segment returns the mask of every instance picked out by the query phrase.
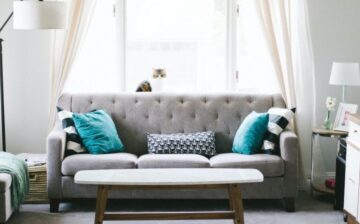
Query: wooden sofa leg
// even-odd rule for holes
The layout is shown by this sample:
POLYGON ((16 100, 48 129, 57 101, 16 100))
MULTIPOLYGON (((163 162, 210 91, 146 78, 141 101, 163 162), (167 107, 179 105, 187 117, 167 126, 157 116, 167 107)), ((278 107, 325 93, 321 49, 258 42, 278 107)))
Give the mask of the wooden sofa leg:
POLYGON ((285 197, 284 199, 283 197, 283 202, 285 210, 285 211, 290 212, 294 212, 295 210, 295 198, 291 197, 285 197))
POLYGON ((59 208, 60 200, 58 199, 50 199, 50 211, 51 213, 55 213, 59 212, 59 208))

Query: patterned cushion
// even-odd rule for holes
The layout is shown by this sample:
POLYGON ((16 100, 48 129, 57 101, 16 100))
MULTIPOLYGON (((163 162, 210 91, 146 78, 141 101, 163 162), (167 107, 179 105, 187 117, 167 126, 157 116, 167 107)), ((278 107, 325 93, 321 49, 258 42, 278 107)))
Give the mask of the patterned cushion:
POLYGON ((267 129, 267 133, 265 135, 263 145, 263 149, 264 153, 269 154, 279 154, 279 137, 281 133, 288 125, 291 120, 294 116, 296 109, 296 108, 289 109, 279 108, 270 108, 268 112, 269 114, 269 120, 267 129))
POLYGON ((87 152, 83 146, 82 143, 81 139, 75 127, 75 125, 73 119, 73 113, 69 111, 63 110, 62 108, 58 107, 57 108, 58 112, 58 116, 61 122, 62 122, 63 128, 66 134, 66 145, 65 150, 62 154, 62 158, 64 158, 68 156, 76 154, 87 153, 87 152))
POLYGON ((185 133, 169 134, 147 134, 148 142, 148 152, 154 154, 198 154, 207 156, 211 156, 216 154, 215 145, 215 133, 212 131, 205 132, 201 132, 191 133, 183 134, 185 133))

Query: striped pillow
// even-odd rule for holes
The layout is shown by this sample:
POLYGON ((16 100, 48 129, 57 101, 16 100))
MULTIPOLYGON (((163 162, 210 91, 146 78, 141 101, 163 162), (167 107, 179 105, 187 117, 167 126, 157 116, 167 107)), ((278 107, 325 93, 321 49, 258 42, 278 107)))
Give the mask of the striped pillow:
POLYGON ((279 137, 281 133, 288 125, 291 120, 294 116, 296 109, 296 108, 289 109, 279 108, 270 108, 268 112, 269 114, 269 120, 267 128, 268 129, 266 134, 265 135, 262 150, 267 154, 279 154, 279 137))
POLYGON ((66 145, 65 150, 62 154, 62 158, 64 158, 71 155, 87 153, 87 152, 83 146, 82 143, 81 139, 75 127, 75 125, 73 119, 73 113, 69 111, 63 110, 62 108, 58 107, 57 108, 58 112, 58 116, 61 122, 62 122, 63 128, 66 134, 66 145))

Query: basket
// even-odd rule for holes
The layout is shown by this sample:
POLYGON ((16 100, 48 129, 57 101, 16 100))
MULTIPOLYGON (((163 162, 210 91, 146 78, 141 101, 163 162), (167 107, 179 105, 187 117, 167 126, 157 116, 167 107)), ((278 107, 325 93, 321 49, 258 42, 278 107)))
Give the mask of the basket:
POLYGON ((32 166, 28 167, 29 177, 29 193, 25 199, 25 203, 44 203, 48 202, 47 183, 47 167, 46 165, 43 165, 39 166, 32 166))

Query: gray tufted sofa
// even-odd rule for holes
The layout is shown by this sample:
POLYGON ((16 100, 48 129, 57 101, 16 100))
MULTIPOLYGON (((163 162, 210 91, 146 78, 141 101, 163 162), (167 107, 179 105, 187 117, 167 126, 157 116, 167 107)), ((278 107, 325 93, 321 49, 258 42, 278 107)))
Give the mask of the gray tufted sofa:
MULTIPOLYGON (((101 169, 167 168, 202 168, 206 167, 229 168, 257 168, 265 175, 264 183, 248 184, 243 186, 242 190, 244 198, 259 199, 284 199, 286 211, 294 211, 294 200, 297 195, 298 157, 298 141, 296 135, 290 131, 283 132, 280 137, 280 156, 260 154, 254 155, 244 155, 232 153, 231 150, 234 136, 242 120, 252 111, 265 112, 272 107, 285 107, 284 101, 280 95, 252 95, 230 94, 188 94, 128 93, 130 94, 98 95, 76 95, 65 94, 60 97, 58 105, 64 109, 79 113, 83 113, 100 108, 105 109, 112 117, 117 127, 118 133, 126 148, 126 153, 121 153, 98 155, 83 154, 70 156, 61 161, 61 150, 65 145, 65 134, 59 121, 49 135, 47 141, 48 163, 48 192, 50 200, 50 211, 54 212, 58 211, 60 202, 68 199, 81 198, 96 198, 96 187, 74 184, 74 175, 78 170, 101 169), (214 130, 216 134, 216 149, 219 154, 209 159, 199 155, 161 155, 147 154, 147 144, 146 133, 188 133, 207 130, 214 130)), ((132 191, 116 191, 110 192, 109 198, 205 198, 227 198, 227 193, 219 190, 175 191, 160 191, 150 190, 144 191, 134 190, 132 191)))

